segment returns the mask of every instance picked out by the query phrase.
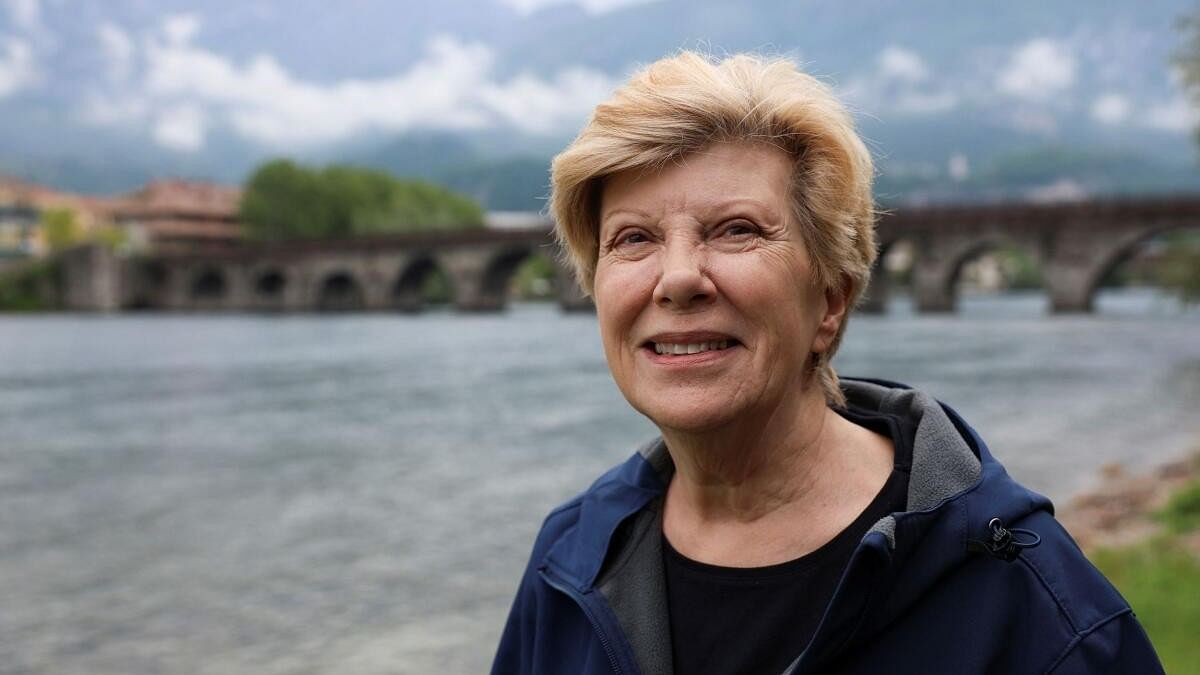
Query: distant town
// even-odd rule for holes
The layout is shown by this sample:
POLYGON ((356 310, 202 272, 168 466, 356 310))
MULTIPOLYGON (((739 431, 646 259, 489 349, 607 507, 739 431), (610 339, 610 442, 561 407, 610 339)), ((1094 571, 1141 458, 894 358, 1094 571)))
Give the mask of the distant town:
POLYGON ((119 238, 123 247, 133 251, 157 251, 186 250, 197 245, 229 243, 240 240, 243 234, 237 218, 241 189, 207 182, 173 179, 156 180, 133 192, 103 197, 75 194, 12 178, 0 177, 0 261, 0 265, 30 258, 43 258, 61 246, 90 241, 119 238))

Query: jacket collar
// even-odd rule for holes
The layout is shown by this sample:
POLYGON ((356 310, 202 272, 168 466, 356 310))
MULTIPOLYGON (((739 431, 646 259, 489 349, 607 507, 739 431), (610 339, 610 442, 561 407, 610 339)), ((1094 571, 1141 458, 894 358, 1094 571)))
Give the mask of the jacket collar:
POLYGON ((569 530, 548 550, 545 561, 581 592, 587 592, 593 587, 609 554, 610 545, 621 524, 648 504, 663 495, 674 469, 664 443, 660 437, 646 444, 630 459, 601 476, 584 494, 580 501, 577 525, 569 530))
MULTIPOLYGON (((906 512, 884 517, 868 532, 854 555, 812 641, 787 672, 805 672, 880 629, 921 597, 945 570, 967 557, 967 539, 986 537, 986 523, 991 516, 1013 521, 1036 509, 1050 509, 1049 501, 1016 484, 992 457, 981 439, 953 410, 921 392, 888 381, 843 379, 842 386, 849 402, 857 407, 910 417, 916 429, 906 512), (923 564, 900 566, 894 561, 914 557, 917 550, 927 551, 936 546, 936 555, 921 553, 923 564), (905 568, 903 579, 896 571, 905 568)), ((643 672, 671 672, 671 654, 661 553, 661 499, 675 469, 663 441, 655 438, 632 457, 597 480, 581 498, 578 520, 549 550, 544 562, 583 593, 599 589, 622 627, 643 672)))

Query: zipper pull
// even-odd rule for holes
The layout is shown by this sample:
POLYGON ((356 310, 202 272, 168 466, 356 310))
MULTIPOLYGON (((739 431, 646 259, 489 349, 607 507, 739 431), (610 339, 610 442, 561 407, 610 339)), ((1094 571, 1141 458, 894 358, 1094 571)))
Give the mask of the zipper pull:
POLYGON ((998 517, 989 520, 990 537, 988 541, 968 540, 967 544, 969 552, 984 553, 1007 562, 1013 562, 1023 549, 1038 546, 1041 542, 1040 535, 1030 530, 1018 528, 1007 529, 998 517))

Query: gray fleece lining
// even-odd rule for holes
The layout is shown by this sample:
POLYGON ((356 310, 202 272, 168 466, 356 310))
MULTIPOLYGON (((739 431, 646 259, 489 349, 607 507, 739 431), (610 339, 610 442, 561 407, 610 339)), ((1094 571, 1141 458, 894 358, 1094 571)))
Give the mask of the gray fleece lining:
POLYGON ((663 566, 661 510, 662 498, 652 501, 636 515, 628 525, 629 531, 620 550, 616 551, 610 566, 601 574, 596 587, 608 602, 630 644, 643 673, 673 673, 672 646, 668 622, 669 614, 666 606, 667 590, 663 566))
MULTIPOLYGON (((977 483, 981 475, 980 461, 937 401, 924 392, 908 389, 894 389, 871 383, 847 380, 841 383, 849 401, 861 407, 916 419, 917 423, 907 498, 907 511, 923 511, 934 507, 944 500, 968 489, 977 483)), ((869 532, 882 532, 893 549, 895 545, 895 518, 888 516, 876 523, 869 532)))
POLYGON ((890 549, 895 549, 895 532, 896 522, 894 517, 890 515, 882 518, 873 525, 864 537, 874 532, 881 533, 887 539, 890 549))
POLYGON ((644 444, 638 449, 638 453, 651 465, 665 485, 669 483, 674 471, 674 464, 663 439, 659 437, 644 444))

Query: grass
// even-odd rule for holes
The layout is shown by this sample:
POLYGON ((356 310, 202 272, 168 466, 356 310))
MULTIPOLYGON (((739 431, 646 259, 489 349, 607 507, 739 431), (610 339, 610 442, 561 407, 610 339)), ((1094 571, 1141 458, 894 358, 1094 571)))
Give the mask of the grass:
POLYGON ((1183 534, 1200 529, 1200 480, 1196 480, 1186 486, 1172 495, 1167 505, 1157 516, 1170 532, 1177 534, 1183 534))
POLYGON ((1091 559, 1127 599, 1152 641, 1167 673, 1174 675, 1200 675, 1200 557, 1184 543, 1185 536, 1195 537, 1200 527, 1200 480, 1194 480, 1173 495, 1166 507, 1154 516, 1164 525, 1164 532, 1136 545, 1113 549, 1102 549, 1092 552, 1091 559))

